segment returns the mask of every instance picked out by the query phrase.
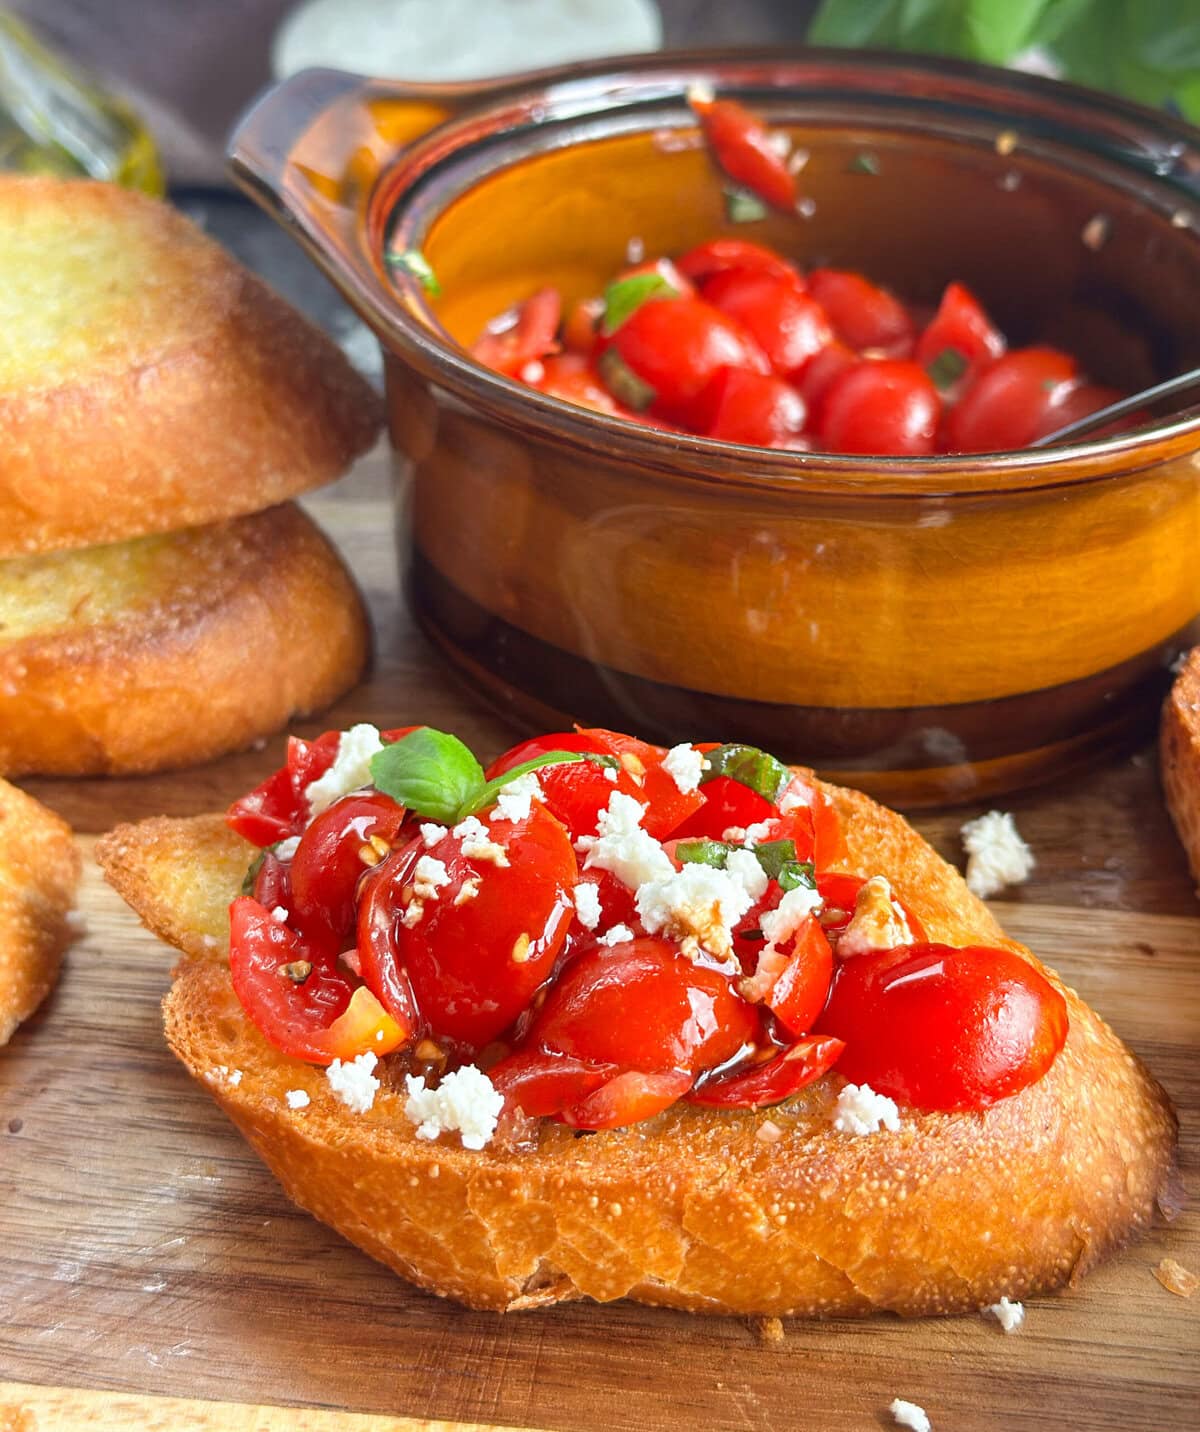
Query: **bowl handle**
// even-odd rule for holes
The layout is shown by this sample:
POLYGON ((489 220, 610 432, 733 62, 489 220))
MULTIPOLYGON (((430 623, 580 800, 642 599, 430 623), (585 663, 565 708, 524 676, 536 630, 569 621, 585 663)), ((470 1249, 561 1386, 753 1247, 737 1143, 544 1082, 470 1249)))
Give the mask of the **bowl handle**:
POLYGON ((235 182, 294 236, 369 324, 385 323, 398 298, 377 257, 383 251, 382 217, 372 214, 371 196, 381 172, 405 146, 497 86, 493 83, 418 85, 372 79, 333 70, 313 69, 296 73, 265 92, 239 122, 230 139, 226 156, 235 182))

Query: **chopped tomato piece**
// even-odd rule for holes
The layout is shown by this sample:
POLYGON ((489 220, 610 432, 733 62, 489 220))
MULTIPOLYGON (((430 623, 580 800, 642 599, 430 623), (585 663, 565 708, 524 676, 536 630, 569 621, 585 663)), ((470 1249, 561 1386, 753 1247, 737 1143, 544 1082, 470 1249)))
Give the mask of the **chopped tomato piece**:
POLYGON ((785 135, 772 133, 763 122, 735 100, 690 96, 689 101, 700 122, 718 164, 734 182, 752 191, 773 207, 789 212, 794 209, 797 199, 797 183, 787 164, 788 141, 785 135))
POLYGON ((704 1083, 686 1097, 689 1103, 709 1107, 757 1108, 780 1103, 830 1070, 838 1060, 845 1046, 840 1039, 824 1036, 812 1036, 798 1041, 764 1064, 750 1070, 704 1083))
POLYGON ((713 414, 706 429, 708 436, 732 442, 765 447, 783 447, 799 434, 804 425, 805 405, 798 392, 781 378, 729 368, 720 371, 704 397, 713 414))
POLYGON ((833 340, 833 331, 822 307, 813 297, 799 290, 791 280, 761 271, 733 270, 716 275, 704 284, 703 298, 743 325, 766 356, 774 372, 794 381, 814 357, 833 340))
POLYGON ((290 866, 291 903, 289 907, 295 924, 307 932, 319 932, 339 949, 354 927, 355 895, 361 877, 387 854, 405 818, 405 808, 379 792, 350 794, 335 801, 312 821, 301 838, 290 866))
POLYGON ((557 332, 561 315, 561 296, 556 288, 545 287, 537 291, 516 308, 512 324, 499 331, 485 331, 471 348, 472 356, 483 365, 510 377, 518 377, 525 365, 543 359, 559 350, 557 332))
POLYGON ((504 1096, 506 1103, 533 1117, 556 1116, 569 1106, 578 1104, 588 1095, 613 1078, 618 1071, 615 1065, 596 1065, 567 1056, 523 1050, 507 1057, 489 1071, 489 1076, 495 1088, 504 1096))
POLYGON ((937 312, 918 340, 914 355, 915 361, 926 368, 937 361, 944 350, 951 349, 960 356, 968 368, 980 366, 1003 355, 1006 345, 1003 335, 993 326, 985 311, 965 285, 951 282, 945 289, 937 312))
POLYGON ((693 1081, 693 1076, 686 1071, 671 1070, 654 1073, 627 1071, 619 1074, 572 1106, 564 1109, 562 1115, 563 1121, 574 1127, 593 1130, 621 1127, 647 1119, 669 1107, 686 1094, 693 1081))
POLYGON ((826 313, 839 339, 855 350, 879 350, 882 357, 907 358, 912 351, 915 335, 912 321, 903 305, 889 292, 857 273, 830 269, 815 269, 808 276, 809 290, 826 313))
POLYGON ((818 921, 811 916, 803 921, 785 948, 777 951, 762 950, 755 975, 749 983, 761 987, 760 997, 792 1036, 807 1034, 824 1007, 833 974, 833 956, 826 934, 818 921))
POLYGON ((933 382, 918 364, 896 360, 863 361, 839 374, 824 394, 818 421, 818 436, 823 447, 834 452, 886 455, 932 455, 942 406, 933 382))
POLYGON ((946 421, 946 440, 949 450, 959 452, 993 452, 1023 448, 1039 434, 1051 431, 1079 376, 1077 365, 1069 356, 1049 347, 1033 347, 1009 352, 982 371, 951 410, 946 421))
POLYGON ((679 839, 703 837, 721 840, 726 830, 733 828, 744 830, 751 826, 773 819, 777 809, 760 794, 728 776, 720 775, 706 782, 699 788, 705 800, 700 808, 672 833, 679 839))
POLYGON ((735 270, 766 273, 789 282, 799 291, 804 291, 804 281, 797 267, 766 246, 745 239, 719 238, 701 244, 690 250, 677 261, 678 270, 696 283, 702 283, 715 275, 735 270))
POLYGON ((815 355, 805 368, 798 382, 798 389, 807 404, 810 415, 818 417, 825 396, 842 373, 858 364, 861 360, 856 352, 838 339, 834 340, 815 355))
POLYGON ((644 830, 661 841, 678 832, 681 823, 704 805, 704 794, 699 790, 683 792, 662 764, 667 753, 665 748, 601 728, 592 728, 580 733, 594 740, 601 751, 616 757, 634 782, 636 797, 648 804, 641 822, 644 830))

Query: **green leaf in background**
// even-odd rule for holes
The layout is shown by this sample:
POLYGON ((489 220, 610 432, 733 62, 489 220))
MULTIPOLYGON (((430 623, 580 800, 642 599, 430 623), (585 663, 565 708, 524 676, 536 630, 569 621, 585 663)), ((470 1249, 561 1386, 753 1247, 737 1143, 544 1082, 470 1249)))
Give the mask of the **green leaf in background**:
POLYGON ((1038 23, 1047 7, 1047 0, 1008 0, 999 6, 992 0, 968 0, 965 10, 965 27, 972 54, 985 62, 1002 65, 1033 44, 1038 23))

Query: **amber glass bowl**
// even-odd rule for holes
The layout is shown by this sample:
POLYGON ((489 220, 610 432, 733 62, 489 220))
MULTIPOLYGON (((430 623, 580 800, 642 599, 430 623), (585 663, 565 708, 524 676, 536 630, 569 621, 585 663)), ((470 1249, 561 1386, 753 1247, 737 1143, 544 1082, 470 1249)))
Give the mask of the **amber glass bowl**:
POLYGON ((598 291, 638 236, 649 254, 674 253, 731 228, 683 94, 696 81, 745 100, 810 154, 801 176, 806 213, 737 227, 798 259, 861 270, 914 303, 934 303, 948 279, 967 281, 1016 345, 1044 338, 1076 352, 1095 379, 1130 390, 1200 363, 1200 135, 1166 117, 1069 87, 950 62, 878 54, 670 55, 520 78, 503 86, 411 87, 310 70, 266 94, 235 134, 230 155, 239 180, 297 234, 379 336, 386 354, 391 431, 410 498, 402 523, 410 598, 424 629, 479 690, 521 721, 548 729, 573 719, 628 728, 653 738, 742 738, 908 805, 982 796, 1063 772, 1131 740, 1152 720, 1169 661, 1192 638, 1200 605, 1200 414, 1165 414, 1137 433, 1056 448, 972 457, 890 459, 774 452, 651 430, 555 401, 478 367, 464 350, 489 318, 548 282, 570 299, 598 291), (388 250, 421 250, 440 279, 439 298, 386 258, 388 250))

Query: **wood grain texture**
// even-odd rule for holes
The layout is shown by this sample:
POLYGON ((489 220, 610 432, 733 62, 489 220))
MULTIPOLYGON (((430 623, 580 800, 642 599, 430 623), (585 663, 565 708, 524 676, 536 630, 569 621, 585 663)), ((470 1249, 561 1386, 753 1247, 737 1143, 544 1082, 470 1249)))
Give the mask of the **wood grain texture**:
MULTIPOLYGON (((784 1342, 770 1345, 737 1319, 698 1319, 634 1305, 574 1305, 518 1316, 472 1313, 417 1293, 288 1204, 266 1171, 164 1048, 158 1007, 174 955, 141 930, 88 863, 83 898, 89 934, 70 954, 60 987, 0 1058, 0 1377, 158 1395, 321 1406, 370 1413, 597 1432, 704 1427, 720 1432, 831 1432, 891 1425, 885 1409, 896 1395, 922 1404, 939 1430, 1031 1432, 1054 1417, 1099 1432, 1190 1426, 1200 1392, 1200 1301, 1171 1297, 1151 1274, 1164 1255, 1200 1272, 1200 1217, 1190 1210, 1110 1262, 1067 1296, 1033 1301, 1024 1329, 1010 1336, 981 1316, 904 1324, 892 1319, 786 1325, 784 1342)), ((996 908, 1004 925, 1058 969, 1149 1063, 1181 1110, 1183 1178, 1196 1189, 1200 1147, 1200 911, 1147 757, 1009 803, 1040 861, 1032 880, 996 908)), ((422 721, 453 727, 484 754, 502 749, 510 733, 440 671, 399 607, 383 467, 376 461, 308 506, 344 546, 370 598, 379 631, 380 659, 370 680, 335 709, 331 720, 422 721)), ((282 747, 281 743, 166 779, 35 783, 29 788, 87 832, 147 814, 215 809, 263 774, 282 747)), ((915 822, 953 860, 961 811, 915 822)))

